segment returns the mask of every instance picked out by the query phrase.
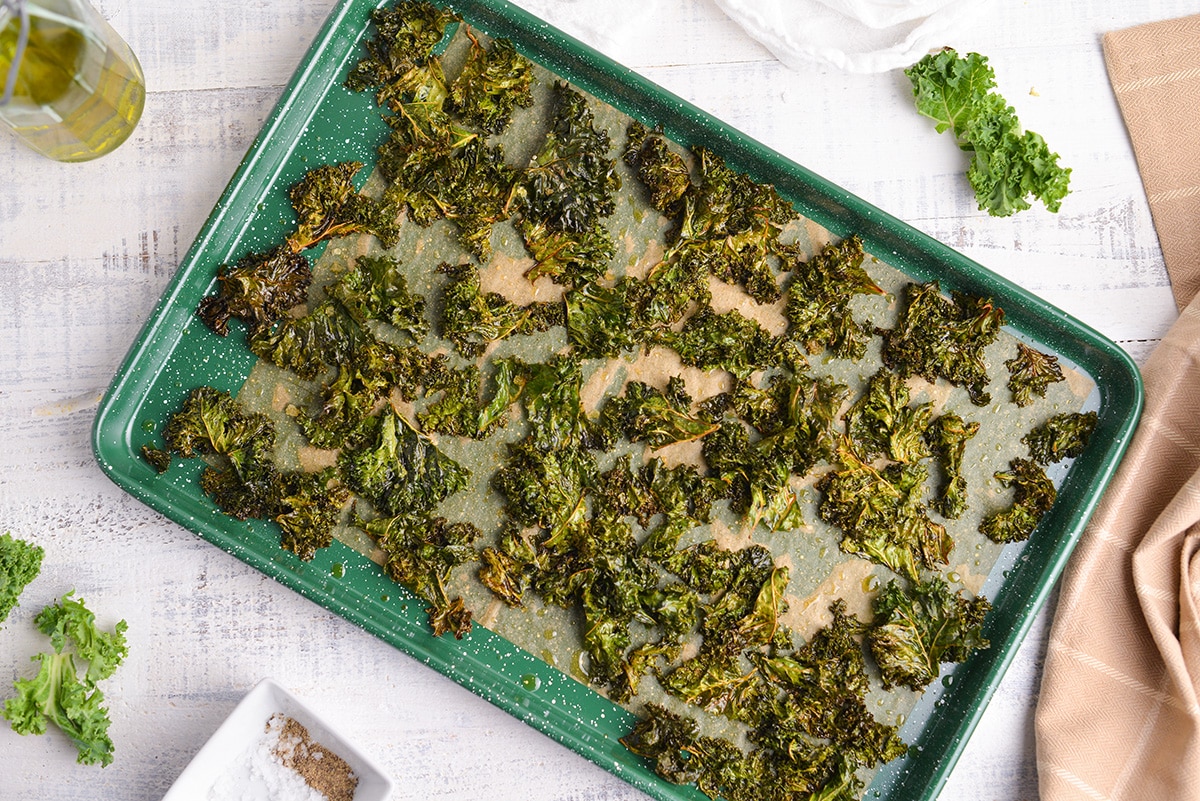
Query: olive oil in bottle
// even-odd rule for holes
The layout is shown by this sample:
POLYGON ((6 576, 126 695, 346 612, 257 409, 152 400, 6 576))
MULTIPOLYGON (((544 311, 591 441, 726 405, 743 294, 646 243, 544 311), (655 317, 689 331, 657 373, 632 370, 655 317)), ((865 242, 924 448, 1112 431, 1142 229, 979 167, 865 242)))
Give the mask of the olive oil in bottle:
POLYGON ((26 145, 53 159, 70 162, 91 160, 112 151, 130 136, 142 114, 145 97, 144 79, 139 63, 128 45, 85 0, 27 0, 25 7, 28 23, 23 49, 20 53, 22 19, 7 5, 0 7, 0 102, 14 61, 20 55, 11 98, 0 106, 0 117, 26 145))

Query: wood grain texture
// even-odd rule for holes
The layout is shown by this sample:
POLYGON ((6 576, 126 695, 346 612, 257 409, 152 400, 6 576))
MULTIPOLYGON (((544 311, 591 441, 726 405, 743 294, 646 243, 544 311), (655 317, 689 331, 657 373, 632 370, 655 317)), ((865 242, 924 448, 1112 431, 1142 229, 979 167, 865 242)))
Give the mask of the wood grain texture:
MULTIPOLYGON (((35 540, 48 550, 44 571, 0 633, 0 685, 30 673, 25 657, 41 647, 30 617, 58 595, 75 587, 104 621, 129 620, 130 660, 107 685, 118 757, 107 769, 76 766, 70 746, 61 736, 19 737, 0 724, 0 798, 158 799, 245 691, 264 675, 277 678, 383 763, 398 781, 397 799, 489 798, 498 801, 627 801, 645 796, 435 673, 150 511, 108 482, 91 458, 89 432, 98 399, 332 5, 331 0, 216 0, 196 5, 167 0, 104 0, 96 5, 129 40, 145 67, 150 96, 135 136, 112 156, 86 165, 59 165, 35 157, 10 138, 0 136, 0 529, 35 540)), ((990 55, 1003 92, 1028 127, 1041 133, 1073 170, 1073 191, 1057 216, 1037 209, 1000 221, 977 211, 963 176, 964 155, 914 112, 904 75, 855 76, 816 66, 805 72, 785 70, 706 0, 656 0, 650 22, 612 54, 651 80, 1058 305, 1143 359, 1175 318, 1175 308, 1133 156, 1104 72, 1099 37, 1106 31, 1193 11, 1185 0, 992 3, 977 27, 950 44, 990 55)), ((1049 618, 1041 613, 941 796, 986 801, 1032 801, 1037 795, 1031 720, 1049 618)))

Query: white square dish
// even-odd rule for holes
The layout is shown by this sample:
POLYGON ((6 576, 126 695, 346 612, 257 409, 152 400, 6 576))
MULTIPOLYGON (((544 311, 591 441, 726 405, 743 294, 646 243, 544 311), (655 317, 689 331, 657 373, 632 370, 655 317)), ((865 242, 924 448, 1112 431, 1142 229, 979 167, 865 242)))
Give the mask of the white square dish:
POLYGON ((245 697, 200 750, 168 790, 162 801, 207 801, 214 784, 230 771, 231 766, 265 738, 268 721, 277 713, 291 718, 307 729, 311 739, 346 762, 359 779, 353 795, 354 801, 384 801, 390 797, 394 786, 392 781, 372 759, 329 727, 311 710, 270 678, 259 682, 245 697))

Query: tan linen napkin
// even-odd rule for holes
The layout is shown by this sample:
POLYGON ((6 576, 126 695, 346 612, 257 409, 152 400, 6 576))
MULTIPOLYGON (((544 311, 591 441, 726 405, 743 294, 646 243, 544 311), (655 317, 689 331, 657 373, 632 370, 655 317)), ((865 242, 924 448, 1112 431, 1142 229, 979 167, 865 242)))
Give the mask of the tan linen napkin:
POLYGON ((1177 303, 1181 310, 1200 288, 1200 140, 1200 14, 1109 33, 1103 38, 1103 48, 1111 84, 1130 136, 1177 303))
POLYGON ((1200 16, 1110 33, 1103 41, 1110 77, 1128 127, 1181 315, 1142 368, 1147 404, 1130 449, 1064 572, 1061 593, 1050 635, 1035 723, 1040 794, 1043 801, 1200 801, 1200 375, 1200 172, 1200 16))

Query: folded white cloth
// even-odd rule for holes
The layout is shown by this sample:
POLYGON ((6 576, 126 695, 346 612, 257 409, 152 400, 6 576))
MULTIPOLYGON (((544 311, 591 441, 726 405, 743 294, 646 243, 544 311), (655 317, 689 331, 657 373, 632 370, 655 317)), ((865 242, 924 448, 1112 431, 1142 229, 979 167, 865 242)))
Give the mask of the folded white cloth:
POLYGON ((659 0, 512 0, 519 6, 538 17, 552 21, 555 27, 618 60, 624 56, 622 49, 625 42, 632 38, 631 33, 656 10, 659 0))
POLYGON ((880 72, 911 65, 929 51, 953 44, 953 36, 970 22, 987 0, 715 0, 716 4, 786 65, 794 69, 810 68, 814 62, 830 64, 851 72, 880 72))

